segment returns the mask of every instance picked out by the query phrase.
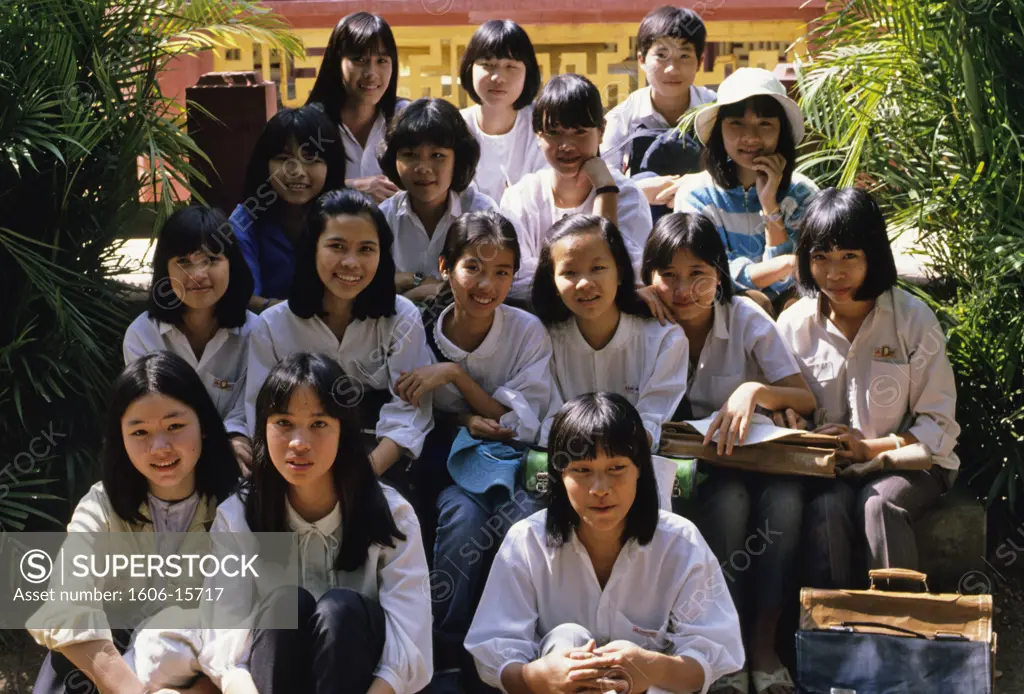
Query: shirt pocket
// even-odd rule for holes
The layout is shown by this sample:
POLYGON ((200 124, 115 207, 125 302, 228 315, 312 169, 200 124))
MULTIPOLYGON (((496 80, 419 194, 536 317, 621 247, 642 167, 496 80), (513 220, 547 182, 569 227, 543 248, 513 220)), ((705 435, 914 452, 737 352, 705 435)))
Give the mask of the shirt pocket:
POLYGON ((712 394, 711 400, 715 405, 715 409, 721 409, 735 390, 745 382, 744 374, 740 373, 735 374, 712 376, 711 380, 712 394))
POLYGON ((204 378, 206 382, 206 387, 218 411, 222 417, 226 416, 231 405, 235 394, 236 383, 235 379, 221 378, 213 374, 206 374, 204 378))
POLYGON ((865 399, 874 432, 879 436, 896 432, 908 409, 911 381, 909 364, 877 360, 872 360, 870 370, 870 379, 866 385, 865 399))
POLYGON ((642 620, 634 621, 621 612, 617 612, 614 621, 610 640, 626 640, 648 650, 660 652, 665 652, 671 647, 672 643, 668 637, 669 629, 668 614, 663 621, 653 620, 642 620))

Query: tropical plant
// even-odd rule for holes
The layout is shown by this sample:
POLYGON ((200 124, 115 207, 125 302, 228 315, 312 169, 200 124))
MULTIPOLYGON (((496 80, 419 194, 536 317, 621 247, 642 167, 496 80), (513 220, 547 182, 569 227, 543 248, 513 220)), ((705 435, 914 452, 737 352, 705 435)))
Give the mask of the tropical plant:
POLYGON ((160 90, 158 78, 173 60, 214 47, 233 46, 239 38, 270 44, 291 55, 301 55, 302 46, 279 17, 255 3, 238 0, 21 0, 0 5, 0 314, 0 525, 21 529, 34 518, 56 520, 43 509, 49 506, 64 512, 44 490, 53 478, 66 484, 53 490, 71 500, 97 475, 93 465, 106 393, 121 364, 120 343, 129 319, 123 286, 114 279, 123 269, 116 257, 120 239, 130 237, 142 217, 147 224, 158 223, 200 176, 192 164, 203 155, 184 131, 184 112, 160 90))
POLYGON ((885 209, 893 232, 919 234, 919 248, 940 280, 921 292, 933 305, 948 332, 947 350, 957 375, 962 478, 990 504, 1006 501, 1014 511, 1024 484, 1024 380, 1022 374, 1024 343, 1024 217, 1021 213, 1024 194, 1024 82, 1019 71, 1024 57, 1024 3, 1019 0, 853 0, 831 3, 808 37, 809 59, 798 67, 802 106, 812 133, 812 151, 802 158, 801 168, 825 185, 861 185, 871 189, 885 209))

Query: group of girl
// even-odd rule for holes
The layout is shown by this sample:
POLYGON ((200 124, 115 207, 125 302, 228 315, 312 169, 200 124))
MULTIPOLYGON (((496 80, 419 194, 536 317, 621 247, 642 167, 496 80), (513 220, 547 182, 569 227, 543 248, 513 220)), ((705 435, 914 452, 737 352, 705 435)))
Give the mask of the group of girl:
POLYGON ((697 120, 707 171, 675 182, 677 211, 653 224, 645 193, 598 156, 603 127, 600 94, 578 74, 552 77, 542 89, 529 37, 510 20, 485 22, 467 48, 461 82, 478 104, 460 114, 444 101, 424 99, 396 107, 396 48, 391 31, 380 17, 361 12, 343 19, 332 35, 309 106, 274 116, 255 147, 243 200, 230 219, 200 207, 177 211, 159 233, 149 305, 125 335, 126 369, 114 386, 103 455, 104 476, 79 503, 69 529, 122 532, 293 531, 301 537, 298 634, 267 628, 180 633, 140 629, 130 641, 106 628, 95 611, 51 616, 31 633, 51 650, 36 691, 67 691, 69 673, 84 674, 101 691, 254 692, 292 691, 453 692, 494 686, 508 692, 661 691, 793 692, 776 640, 783 601, 801 562, 805 584, 853 586, 861 579, 856 550, 865 544, 871 566, 917 566, 911 521, 949 487, 957 469, 954 382, 935 315, 920 301, 899 288, 883 216, 869 194, 855 189, 819 191, 792 171, 803 119, 780 85, 756 70, 735 72, 697 120), (787 426, 835 434, 846 462, 841 479, 817 482, 712 469, 680 516, 660 503, 655 468, 662 427, 668 421, 714 417, 706 439, 725 453, 741 443, 758 409, 787 426), (542 495, 528 484, 520 463, 532 444, 546 449, 548 488, 542 495), (765 551, 736 562, 761 530, 765 551), (912 445, 927 453, 918 457, 886 455, 912 445))

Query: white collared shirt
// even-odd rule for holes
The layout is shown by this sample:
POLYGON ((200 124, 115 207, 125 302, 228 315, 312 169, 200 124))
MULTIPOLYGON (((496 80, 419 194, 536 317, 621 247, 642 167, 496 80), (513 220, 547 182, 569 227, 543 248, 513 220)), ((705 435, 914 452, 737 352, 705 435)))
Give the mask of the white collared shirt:
POLYGON ((719 676, 738 670, 745 663, 739 620, 718 561, 692 522, 662 509, 652 540, 645 547, 632 538, 621 549, 604 588, 600 586, 589 555, 575 533, 558 549, 547 545, 545 509, 514 525, 501 544, 464 645, 473 656, 483 682, 502 689, 501 673, 510 663, 530 663, 540 656, 539 647, 542 637, 560 624, 573 623, 586 627, 600 646, 622 638, 645 649, 695 659, 704 668, 704 693, 719 676))
POLYGON ((137 317, 127 329, 123 342, 123 353, 126 365, 154 351, 168 350, 183 358, 197 372, 223 420, 228 434, 249 434, 245 417, 245 396, 248 346, 250 335, 260 321, 256 315, 247 311, 245 324, 237 328, 220 328, 207 344, 201 357, 197 359, 185 335, 177 326, 151 318, 147 312, 137 317))
POLYGON ((393 256, 397 272, 417 272, 440 280, 440 273, 438 259, 443 249, 449 228, 458 217, 465 213, 484 210, 498 210, 497 203, 471 185, 460 194, 449 190, 447 210, 431 234, 427 232, 422 222, 412 207, 407 191, 401 191, 380 204, 380 209, 386 218, 394 236, 393 256))
MULTIPOLYGON (((501 202, 501 210, 517 227, 522 258, 520 270, 516 276, 511 295, 517 298, 528 297, 537 266, 540 250, 552 226, 565 216, 578 213, 593 214, 597 189, 592 189, 583 203, 578 207, 569 209, 557 207, 553 193, 555 172, 549 167, 535 173, 527 175, 505 192, 501 202)), ((631 181, 616 170, 612 170, 611 174, 620 191, 618 198, 618 224, 638 278, 643 249, 653 225, 650 207, 644 195, 631 181)))
POLYGON ((346 162, 345 179, 352 179, 383 174, 376 155, 385 139, 387 125, 383 113, 378 112, 367 139, 365 148, 361 145, 347 126, 341 123, 339 127, 346 156, 346 162))
MULTIPOLYGON (((601 155, 613 171, 621 171, 625 160, 631 149, 630 144, 636 136, 656 136, 673 126, 654 108, 651 95, 652 86, 646 86, 633 92, 621 103, 608 112, 605 118, 605 129, 600 148, 601 155)), ((690 101, 689 110, 715 101, 717 97, 715 91, 692 84, 689 89, 690 101)))
POLYGON ((545 168, 547 163, 532 127, 533 104, 529 104, 517 112, 513 127, 509 132, 501 135, 489 135, 479 127, 480 105, 474 105, 460 111, 469 129, 480 145, 481 154, 473 181, 479 190, 496 201, 500 201, 505 189, 515 184, 526 174, 545 168))
POLYGON ((953 451, 960 429, 955 419, 956 391, 953 371, 946 354, 944 333, 934 314, 924 302, 901 289, 895 287, 879 296, 851 343, 821 311, 819 299, 804 298, 782 313, 778 321, 779 330, 790 345, 817 400, 815 423, 841 423, 857 429, 867 438, 883 437, 891 433, 910 433, 929 449, 935 464, 948 469, 958 469, 959 461, 953 451))
MULTIPOLYGON (((444 318, 455 309, 453 304, 445 308, 434 324, 432 336, 443 358, 460 365, 476 383, 500 403, 510 409, 498 422, 503 426, 515 430, 517 439, 526 442, 535 442, 551 398, 550 362, 552 351, 551 340, 539 319, 525 311, 502 304, 495 311, 493 324, 483 341, 473 352, 467 352, 458 347, 442 333, 444 318)), ((462 413, 471 411, 464 397, 452 383, 434 390, 434 406, 445 412, 462 413)))
POLYGON ((419 312, 410 300, 397 296, 394 316, 376 319, 354 320, 347 326, 341 342, 318 315, 304 320, 290 310, 288 302, 283 302, 264 311, 250 341, 246 398, 246 419, 251 433, 255 432, 255 404, 258 393, 270 371, 278 362, 297 352, 323 353, 335 360, 352 381, 339 395, 357 404, 364 390, 390 390, 393 399, 381 408, 376 433, 378 439, 387 437, 416 457, 420 456, 425 436, 433 428, 432 399, 429 394, 421 399, 417 408, 395 396, 394 385, 400 374, 433 363, 419 312))
POLYGON ((755 303, 746 297, 733 296, 730 303, 724 304, 715 301, 713 326, 704 343, 697 366, 689 382, 687 394, 694 418, 703 419, 722 407, 739 385, 750 381, 769 384, 801 372, 788 345, 773 320, 755 303))
MULTIPOLYGON (((415 694, 429 683, 433 670, 431 618, 428 569, 418 520, 410 504, 395 489, 380 483, 397 527, 406 537, 405 541, 394 539, 395 548, 369 545, 367 560, 358 570, 345 572, 333 570, 334 560, 342 540, 342 516, 339 504, 328 516, 313 523, 303 520, 286 500, 286 517, 288 524, 298 535, 300 571, 302 586, 318 599, 331 588, 348 588, 378 602, 385 613, 386 628, 384 649, 374 674, 388 682, 397 694, 415 694)), ((190 665, 193 672, 203 671, 222 690, 227 683, 241 679, 251 680, 244 664, 251 645, 251 630, 239 628, 166 630, 158 634, 148 634, 141 640, 147 653, 162 649, 171 652, 186 650, 193 653, 190 665)), ((211 533, 229 533, 228 538, 248 535, 250 529, 245 519, 244 501, 236 493, 219 506, 211 533)), ((235 578, 229 588, 236 604, 249 604, 253 585, 235 578)), ((168 674, 155 671, 163 668, 151 658, 146 658, 154 666, 144 676, 153 687, 167 682, 168 674)), ((206 587, 218 585, 219 576, 207 581, 206 587)))
POLYGON ((575 317, 549 328, 553 348, 552 367, 554 386, 547 417, 543 423, 540 443, 546 445, 554 416, 565 402, 586 393, 605 391, 619 393, 635 406, 652 440, 652 451, 657 451, 663 423, 670 420, 687 389, 688 342, 682 329, 674 324, 662 325, 656 320, 622 313, 615 333, 609 343, 599 350, 592 349, 580 332, 575 317))

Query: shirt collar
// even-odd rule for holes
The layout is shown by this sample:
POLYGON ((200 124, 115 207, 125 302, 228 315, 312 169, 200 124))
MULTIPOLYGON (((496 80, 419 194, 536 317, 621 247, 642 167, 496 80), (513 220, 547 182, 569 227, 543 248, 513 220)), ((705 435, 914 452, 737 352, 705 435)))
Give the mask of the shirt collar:
MULTIPOLYGON (((635 119, 646 119, 651 118, 655 119, 665 127, 671 127, 664 117, 654 109, 652 95, 652 88, 648 86, 635 92, 632 114, 635 119)), ((704 99, 704 92, 696 84, 691 84, 689 88, 689 111, 709 102, 704 99)))
MULTIPOLYGON (((894 299, 892 290, 886 290, 876 298, 873 311, 894 313, 894 299)), ((824 313, 824 309, 825 297, 824 293, 819 291, 816 301, 816 318, 822 325, 826 324, 827 318, 824 313)))
MULTIPOLYGON (((433 334, 437 347, 445 357, 455 362, 464 361, 470 354, 456 345, 443 334, 442 325, 446 315, 454 310, 454 303, 446 307, 435 322, 433 328, 433 334)), ((496 352, 503 331, 504 313, 504 305, 499 305, 495 310, 493 323, 481 344, 472 354, 478 357, 490 357, 496 352)))
MULTIPOLYGON (((157 321, 158 325, 158 331, 161 336, 165 335, 173 330, 176 330, 184 336, 183 331, 176 325, 172 323, 164 321, 157 321)), ((243 326, 239 326, 234 328, 221 328, 218 330, 226 330, 233 335, 240 335, 243 326)), ((214 333, 215 336, 218 333, 214 333)))
MULTIPOLYGON (((453 219, 462 215, 462 205, 461 196, 457 194, 453 191, 449 189, 448 196, 448 203, 445 215, 441 218, 449 217, 453 219)), ((411 205, 410 197, 407 191, 403 191, 399 201, 397 211, 399 216, 406 216, 418 218, 411 205)), ((422 226, 422 219, 420 223, 422 226)))
POLYGON ((312 523, 304 519, 294 508, 286 496, 286 521, 289 527, 298 533, 314 532, 323 536, 332 536, 340 528, 342 519, 339 501, 328 515, 312 523))
POLYGON ((633 321, 638 319, 632 315, 620 310, 620 318, 614 334, 609 342, 604 347, 599 350, 595 350, 586 340, 579 329, 575 316, 569 317, 571 334, 578 343, 581 349, 592 352, 605 351, 611 352, 624 346, 628 340, 632 331, 634 328, 633 321))
POLYGON ((720 302, 716 301, 713 305, 713 334, 716 339, 723 339, 727 340, 729 337, 729 326, 731 314, 731 302, 720 302))

